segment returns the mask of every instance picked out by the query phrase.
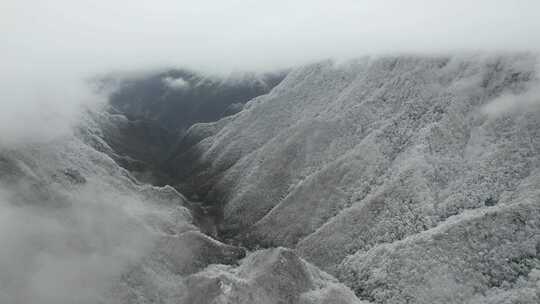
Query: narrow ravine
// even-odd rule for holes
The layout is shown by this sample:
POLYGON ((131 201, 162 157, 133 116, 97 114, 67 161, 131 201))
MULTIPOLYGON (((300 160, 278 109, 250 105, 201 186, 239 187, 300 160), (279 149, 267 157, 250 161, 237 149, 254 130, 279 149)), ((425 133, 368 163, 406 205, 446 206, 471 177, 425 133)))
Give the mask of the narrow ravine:
MULTIPOLYGON (((172 303, 199 304, 216 303, 286 303, 290 304, 303 303, 332 303, 357 304, 361 303, 351 290, 332 277, 299 257, 292 249, 281 247, 263 248, 257 244, 247 247, 234 231, 224 227, 224 202, 210 199, 206 190, 215 188, 211 181, 196 183, 200 165, 194 161, 200 157, 192 147, 210 133, 206 132, 208 126, 219 125, 233 118, 230 111, 225 111, 218 122, 195 124, 186 131, 168 129, 154 120, 143 117, 133 117, 113 106, 109 111, 113 120, 103 128, 104 139, 113 151, 108 154, 142 184, 151 184, 163 188, 173 187, 181 198, 182 207, 189 209, 192 227, 187 229, 180 227, 167 227, 152 251, 142 264, 126 275, 119 286, 115 287, 121 298, 126 298, 119 303, 137 303, 172 297, 172 303), (154 281, 155 279, 176 285, 175 289, 162 290, 154 281), (179 157, 184 161, 179 163, 179 157)), ((242 108, 236 105, 236 111, 242 108)))
MULTIPOLYGON (((191 70, 172 69, 143 77, 122 79, 103 79, 104 87, 110 82, 115 84, 116 89, 110 94, 108 111, 117 119, 103 128, 105 141, 116 153, 112 156, 118 164, 126 169, 141 182, 159 186, 171 186, 181 193, 187 198, 186 207, 192 212, 194 224, 204 233, 221 241, 236 243, 234 236, 223 229, 224 213, 222 204, 206 200, 206 194, 203 187, 195 186, 191 182, 200 172, 193 170, 195 161, 200 155, 190 149, 201 139, 197 132, 196 123, 211 124, 221 119, 227 119, 242 109, 245 103, 254 98, 267 93, 281 82, 288 72, 283 71, 261 74, 245 74, 223 79, 208 77, 191 70), (171 86, 173 80, 186 82, 183 88, 171 86), (183 158, 178 168, 178 157, 183 158), (174 160, 175 165, 173 170, 171 164, 174 160), (154 101, 159 99, 159 106, 154 101)), ((214 188, 208 182, 205 188, 214 188)))

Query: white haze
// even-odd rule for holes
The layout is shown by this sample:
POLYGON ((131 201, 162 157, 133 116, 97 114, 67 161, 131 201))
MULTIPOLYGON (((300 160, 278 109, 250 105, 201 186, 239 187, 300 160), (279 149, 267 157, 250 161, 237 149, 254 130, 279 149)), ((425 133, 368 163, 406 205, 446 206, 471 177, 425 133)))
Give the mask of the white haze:
MULTIPOLYGON (((44 200, 40 201, 28 201, 24 204, 17 204, 15 197, 18 193, 0 184, 0 303, 59 304, 79 303, 84 304, 101 303, 110 286, 127 267, 145 253, 152 240, 150 233, 133 217, 129 215, 129 211, 136 203, 133 198, 114 191, 104 192, 103 188, 86 185, 73 196, 66 192, 67 201, 44 200)), ((54 188, 50 191, 63 191, 54 188)))
POLYGON ((505 94, 495 99, 488 104, 482 109, 484 113, 493 116, 498 116, 515 112, 521 111, 536 110, 540 109, 540 84, 537 84, 521 94, 516 95, 514 94, 505 94))
POLYGON ((0 144, 13 144, 19 139, 47 139, 62 133, 68 128, 81 103, 95 98, 84 87, 83 80, 96 74, 119 70, 140 70, 169 66, 185 66, 214 73, 226 73, 239 70, 266 70, 283 68, 329 57, 346 58, 370 54, 405 52, 431 53, 436 52, 489 50, 518 50, 535 51, 540 48, 540 2, 533 0, 511 0, 445 1, 421 0, 403 1, 395 0, 379 1, 355 0, 321 1, 314 0, 282 1, 188 1, 166 0, 159 1, 95 0, 3 0, 0 12, 0 56, 2 63, 0 97, 0 144))
POLYGON ((534 69, 535 73, 534 77, 525 90, 525 91, 518 94, 505 93, 491 101, 482 108, 482 113, 495 117, 522 111, 538 111, 540 108, 540 62, 537 62, 534 69))

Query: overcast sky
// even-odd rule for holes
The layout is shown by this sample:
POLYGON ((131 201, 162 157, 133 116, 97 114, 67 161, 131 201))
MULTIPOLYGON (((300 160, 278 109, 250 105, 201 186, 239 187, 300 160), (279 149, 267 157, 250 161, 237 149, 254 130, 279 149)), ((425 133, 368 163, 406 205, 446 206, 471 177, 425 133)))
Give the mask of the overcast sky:
POLYGON ((368 1, 364 0, 327 0, 217 1, 199 0, 195 1, 163 0, 146 1, 132 0, 3 0, 0 15, 2 35, 2 52, 10 58, 28 61, 38 65, 49 64, 73 65, 100 69, 172 64, 219 69, 250 69, 292 65, 325 57, 355 56, 371 53, 405 51, 419 52, 460 50, 537 49, 540 45, 540 0, 407 0, 368 1))
MULTIPOLYGON (((540 1, 536 0, 377 0, 327 0, 209 1, 155 0, 151 1, 129 0, 0 0, 0 57, 2 61, 0 103, 0 129, 12 128, 14 104, 33 104, 30 99, 38 99, 41 109, 55 109, 67 103, 60 96, 69 96, 70 101, 77 99, 79 80, 84 77, 113 70, 147 69, 166 66, 185 66, 212 72, 228 72, 234 70, 268 70, 291 66, 330 57, 345 58, 371 54, 406 52, 496 51, 505 50, 535 51, 540 49, 540 1)), ((56 111, 69 116, 73 107, 56 111)))

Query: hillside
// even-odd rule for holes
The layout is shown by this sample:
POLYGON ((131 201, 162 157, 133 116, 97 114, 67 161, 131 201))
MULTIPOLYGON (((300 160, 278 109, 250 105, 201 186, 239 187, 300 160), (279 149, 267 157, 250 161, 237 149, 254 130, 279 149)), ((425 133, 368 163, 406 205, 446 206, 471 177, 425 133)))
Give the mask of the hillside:
POLYGON ((320 62, 291 71, 283 81, 268 94, 250 100, 241 112, 217 122, 195 125, 187 132, 186 145, 164 167, 178 179, 177 188, 195 194, 208 204, 223 207, 222 238, 251 247, 285 246, 294 249, 301 257, 336 276, 353 289, 359 298, 377 303, 537 303, 540 297, 540 188, 540 110, 535 93, 537 57, 529 54, 505 55, 411 56, 364 58, 344 63, 320 62))

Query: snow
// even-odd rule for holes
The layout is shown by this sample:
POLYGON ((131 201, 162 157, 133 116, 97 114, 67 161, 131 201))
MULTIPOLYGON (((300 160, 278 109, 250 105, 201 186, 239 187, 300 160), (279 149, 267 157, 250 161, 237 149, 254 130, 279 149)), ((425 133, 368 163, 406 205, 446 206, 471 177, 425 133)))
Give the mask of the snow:
POLYGON ((225 204, 225 227, 239 232, 246 244, 291 247, 306 260, 339 277, 361 297, 380 303, 459 303, 470 301, 490 301, 487 297, 516 297, 534 303, 539 294, 529 293, 535 282, 515 284, 535 271, 539 248, 534 246, 540 231, 536 215, 540 204, 537 185, 540 175, 540 113, 537 107, 520 106, 516 109, 502 113, 484 110, 514 96, 525 96, 530 101, 538 83, 536 72, 537 56, 529 54, 496 55, 410 56, 363 58, 338 65, 328 60, 294 70, 272 91, 247 103, 243 110, 193 142, 199 142, 190 150, 199 153, 190 170, 200 173, 190 183, 200 188, 206 200, 225 204), (442 225, 453 233, 438 233, 439 240, 419 245, 415 236, 422 236, 442 225), (509 270, 507 259, 526 262, 528 266, 518 274, 509 270), (495 229, 506 237, 492 240, 490 232, 495 229), (490 260, 482 262, 483 251, 479 248, 491 251, 490 260), (468 219, 470 212, 478 212, 474 220, 468 219), (494 218, 481 215, 489 209, 494 218), (522 235, 510 237, 519 228, 522 235), (470 248, 470 241, 480 244, 470 248), (498 241, 509 242, 507 247, 498 241))
POLYGON ((293 251, 283 248, 275 248, 253 252, 247 256, 238 267, 225 268, 221 266, 215 266, 188 277, 186 281, 190 292, 185 299, 187 303, 279 303, 300 303, 304 304, 313 303, 338 303, 357 304, 361 303, 348 288, 339 283, 333 278, 297 257, 293 251))
POLYGON ((272 92, 249 101, 240 112, 216 122, 192 126, 183 140, 190 146, 167 164, 199 189, 194 189, 205 201, 225 204, 225 227, 238 233, 243 244, 276 247, 250 252, 204 235, 193 225, 186 198, 171 187, 155 187, 141 183, 117 164, 118 154, 102 139, 107 132, 126 122, 124 116, 88 112, 77 132, 49 141, 0 150, 0 302, 11 303, 356 303, 539 303, 540 295, 540 115, 535 99, 537 56, 527 54, 505 55, 413 56, 362 58, 346 63, 320 62, 293 70, 272 92), (517 107, 507 108, 514 96, 519 99, 517 107))

